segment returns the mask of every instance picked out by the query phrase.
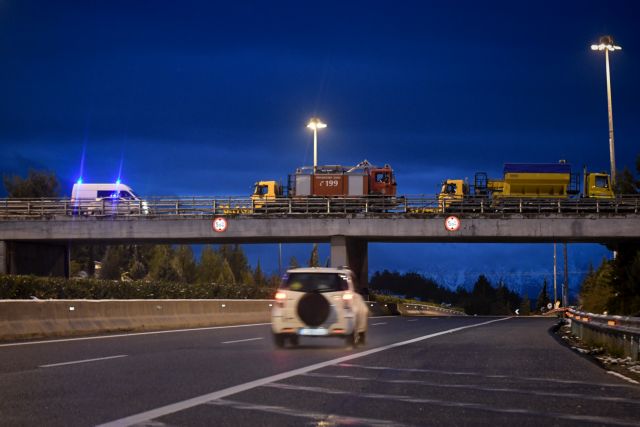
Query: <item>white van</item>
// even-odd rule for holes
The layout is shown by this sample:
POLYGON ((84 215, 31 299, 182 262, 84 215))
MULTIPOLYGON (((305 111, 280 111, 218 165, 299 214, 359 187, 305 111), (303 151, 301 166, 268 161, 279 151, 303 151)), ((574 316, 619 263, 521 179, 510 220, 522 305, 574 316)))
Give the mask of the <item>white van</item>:
POLYGON ((130 187, 121 183, 113 183, 93 184, 77 183, 73 186, 71 199, 73 206, 74 213, 94 215, 127 214, 149 214, 148 203, 136 196, 130 187))

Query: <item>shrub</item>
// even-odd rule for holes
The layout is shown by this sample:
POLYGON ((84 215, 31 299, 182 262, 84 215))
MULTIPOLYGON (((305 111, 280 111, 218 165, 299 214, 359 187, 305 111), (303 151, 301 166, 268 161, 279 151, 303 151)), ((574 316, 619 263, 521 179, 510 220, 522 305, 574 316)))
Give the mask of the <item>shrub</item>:
POLYGON ((131 281, 103 280, 89 278, 83 279, 68 279, 56 277, 47 277, 4 275, 0 278, 0 299, 30 299, 34 297, 40 299, 267 299, 272 298, 276 289, 269 286, 235 284, 204 283, 191 284, 161 281, 145 281, 141 280, 131 281))

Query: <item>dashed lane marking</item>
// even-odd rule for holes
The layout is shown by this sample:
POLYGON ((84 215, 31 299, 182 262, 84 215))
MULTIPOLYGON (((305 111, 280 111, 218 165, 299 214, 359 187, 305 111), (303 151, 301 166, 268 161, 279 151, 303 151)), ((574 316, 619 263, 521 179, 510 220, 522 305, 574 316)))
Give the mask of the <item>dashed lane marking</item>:
POLYGON ((548 397, 555 397, 581 399, 608 402, 625 403, 635 405, 640 405, 640 400, 633 398, 631 399, 622 397, 608 396, 603 396, 599 394, 586 394, 563 392, 530 390, 504 387, 496 387, 468 384, 449 384, 445 382, 440 382, 420 380, 384 379, 363 377, 359 377, 351 375, 337 375, 314 373, 309 373, 304 375, 316 378, 339 379, 343 379, 351 381, 370 382, 377 382, 389 384, 417 385, 420 386, 472 390, 477 391, 497 393, 509 393, 548 397))
POLYGON ((222 342, 222 344, 228 344, 253 341, 264 339, 262 337, 258 337, 256 338, 243 339, 228 341, 222 342))
POLYGON ((275 382, 265 385, 267 387, 299 392, 301 391, 333 395, 340 395, 357 396, 358 398, 369 399, 382 400, 386 402, 400 402, 414 404, 429 404, 444 407, 462 408, 502 414, 542 417, 575 421, 580 421, 600 424, 604 425, 637 426, 637 421, 632 420, 598 416, 537 411, 523 408, 499 408, 492 405, 486 405, 478 403, 464 402, 426 398, 404 395, 393 395, 378 393, 359 393, 355 394, 351 391, 342 390, 310 386, 302 386, 280 383, 275 382))
POLYGON ((109 356, 105 357, 88 359, 73 361, 58 363, 42 365, 38 366, 41 368, 46 368, 63 366, 70 365, 86 363, 101 361, 119 358, 127 357, 127 355, 116 355, 114 356, 109 356))
POLYGON ((506 317, 451 329, 371 349, 307 366, 234 386, 171 404, 102 424, 97 427, 120 427, 129 426, 145 422, 197 406, 232 395, 313 371, 329 366, 335 365, 367 356, 373 354, 440 336, 511 319, 511 317, 506 317))
POLYGON ((41 344, 46 344, 68 342, 90 340, 106 339, 137 336, 188 332, 235 328, 250 327, 255 326, 270 325, 270 323, 259 323, 255 324, 223 326, 196 328, 156 331, 123 334, 105 335, 89 337, 83 337, 63 339, 47 340, 0 344, 0 347, 8 347, 41 344))
POLYGON ((341 363, 337 366, 352 368, 366 369, 369 370, 406 372, 435 374, 449 376, 469 376, 493 379, 506 379, 523 381, 546 382, 561 384, 573 384, 594 386, 601 387, 636 388, 627 384, 600 383, 572 380, 566 380, 553 378, 531 377, 526 377, 499 375, 490 375, 473 372, 449 371, 419 368, 398 368, 382 366, 371 366, 345 363, 341 363))
POLYGON ((398 422, 368 418, 363 418, 333 414, 313 412, 306 412, 281 406, 254 404, 223 399, 219 399, 206 403, 212 405, 223 407, 229 407, 234 409, 263 412, 293 417, 310 419, 316 421, 320 425, 363 425, 384 427, 391 426, 405 427, 407 425, 399 424, 398 422))

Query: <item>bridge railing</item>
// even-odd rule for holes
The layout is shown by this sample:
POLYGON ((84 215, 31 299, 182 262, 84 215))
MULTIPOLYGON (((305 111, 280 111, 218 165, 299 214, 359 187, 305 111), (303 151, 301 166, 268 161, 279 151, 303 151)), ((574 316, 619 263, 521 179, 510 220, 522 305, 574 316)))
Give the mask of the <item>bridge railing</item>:
POLYGON ((568 309, 565 314, 571 321, 571 329, 573 334, 587 343, 609 347, 609 350, 616 350, 637 361, 640 355, 640 317, 616 316, 602 315, 574 310, 575 309, 568 309))
POLYGON ((370 196, 366 197, 308 198, 280 198, 268 201, 255 201, 248 197, 227 196, 223 197, 151 197, 144 200, 131 200, 127 201, 91 200, 72 201, 64 198, 48 199, 30 199, 8 198, 0 199, 0 219, 15 218, 36 218, 60 216, 171 216, 208 217, 216 215, 337 215, 359 214, 372 215, 389 215, 398 214, 420 217, 424 216, 456 214, 474 216, 504 216, 516 214, 527 215, 559 214, 564 215, 583 215, 640 214, 640 199, 638 195, 617 197, 613 199, 526 199, 470 197, 463 200, 438 200, 437 196, 411 195, 399 197, 370 196))

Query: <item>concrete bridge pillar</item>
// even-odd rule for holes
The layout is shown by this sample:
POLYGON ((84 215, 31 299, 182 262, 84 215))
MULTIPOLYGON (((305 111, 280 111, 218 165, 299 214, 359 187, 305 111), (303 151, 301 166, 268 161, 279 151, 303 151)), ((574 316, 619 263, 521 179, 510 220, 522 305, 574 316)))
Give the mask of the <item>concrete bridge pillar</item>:
POLYGON ((69 277, 70 249, 69 245, 37 242, 7 242, 5 241, 0 244, 0 273, 4 265, 4 274, 26 275, 31 274, 39 276, 54 276, 69 277))
POLYGON ((0 275, 4 275, 8 274, 7 257, 7 243, 4 241, 0 241, 0 275))
POLYGON ((357 277, 361 288, 368 288, 368 244, 366 240, 341 236, 332 236, 330 242, 331 245, 330 260, 331 267, 348 266, 353 270, 357 277))

